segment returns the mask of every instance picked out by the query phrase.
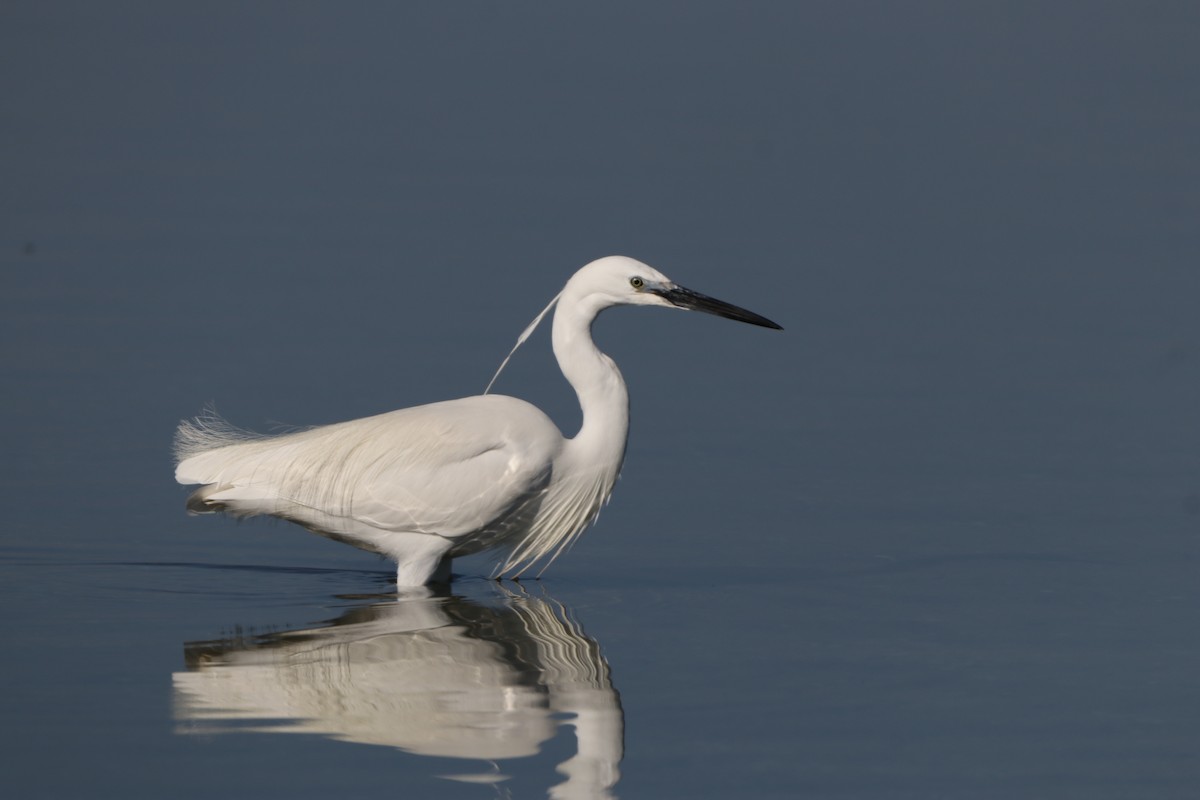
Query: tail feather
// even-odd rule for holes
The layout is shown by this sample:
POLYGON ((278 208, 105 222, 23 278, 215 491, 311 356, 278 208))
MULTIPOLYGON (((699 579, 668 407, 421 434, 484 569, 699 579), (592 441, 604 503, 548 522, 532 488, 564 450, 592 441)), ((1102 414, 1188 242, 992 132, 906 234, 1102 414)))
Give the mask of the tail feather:
POLYGON ((186 500, 186 509, 189 514, 198 515, 221 513, 240 518, 252 516, 263 513, 277 513, 278 498, 272 495, 247 492, 240 492, 233 487, 221 484, 207 484, 192 492, 186 500))
POLYGON ((259 442, 274 438, 236 427, 220 416, 213 407, 208 406, 194 419, 181 421, 174 436, 174 454, 176 462, 176 479, 182 484, 202 484, 186 501, 187 512, 194 514, 206 514, 225 512, 241 515, 256 513, 231 502, 233 498, 220 496, 234 487, 220 478, 223 468, 229 461, 228 454, 215 452, 233 446, 259 442))
POLYGON ((186 501, 186 510, 193 515, 216 513, 225 509, 222 503, 215 501, 211 502, 207 499, 221 488, 213 483, 202 487, 191 493, 186 501))
POLYGON ((297 437, 311 436, 312 429, 275 435, 259 434, 239 428, 229 423, 209 407, 195 419, 182 421, 175 434, 174 451, 177 463, 175 477, 180 484, 200 485, 189 497, 186 504, 188 511, 195 514, 223 512, 239 516, 262 514, 280 514, 285 504, 289 507, 299 501, 294 499, 283 501, 288 490, 279 488, 282 480, 285 484, 291 461, 290 452, 298 446, 297 437))
POLYGON ((208 406, 194 419, 181 421, 175 433, 173 451, 177 465, 188 459, 205 452, 230 445, 269 438, 263 435, 234 426, 219 415, 212 406, 208 406))

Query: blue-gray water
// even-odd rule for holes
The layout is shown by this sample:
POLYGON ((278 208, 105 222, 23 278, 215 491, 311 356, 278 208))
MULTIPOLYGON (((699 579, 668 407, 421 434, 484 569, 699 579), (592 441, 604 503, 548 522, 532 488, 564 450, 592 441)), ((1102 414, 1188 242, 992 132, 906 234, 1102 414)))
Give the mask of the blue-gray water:
MULTIPOLYGON (((1200 15, 1193 3, 1062 3, 204 4, 8 3, 0 11, 0 361, 3 413, 0 470, 0 727, 3 794, 15 797, 545 797, 549 792, 663 798, 1192 798, 1200 791, 1200 15), (520 330, 580 264, 611 252, 642 258, 680 282, 779 320, 783 334, 698 315, 625 308, 605 315, 595 333, 629 380, 634 421, 624 475, 600 523, 537 584, 494 586, 483 561, 465 563, 455 597, 395 600, 386 563, 283 524, 186 517, 168 456, 173 425, 210 401, 241 426, 312 425, 480 391, 520 330)), ((518 356, 497 387, 540 404, 570 433, 579 415, 541 331, 518 356)))

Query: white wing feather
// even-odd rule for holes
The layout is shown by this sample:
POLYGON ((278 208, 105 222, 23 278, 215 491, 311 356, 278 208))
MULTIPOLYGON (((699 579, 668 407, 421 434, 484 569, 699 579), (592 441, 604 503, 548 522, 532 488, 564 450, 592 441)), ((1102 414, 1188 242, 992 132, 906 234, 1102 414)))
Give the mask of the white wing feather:
POLYGON ((177 440, 179 483, 205 484, 203 501, 226 506, 237 513, 282 515, 327 533, 352 535, 364 529, 436 534, 451 539, 484 530, 541 492, 549 478, 551 465, 563 442, 558 429, 539 409, 523 401, 503 395, 467 398, 400 410, 376 416, 272 437, 257 436, 208 419, 181 425, 177 440))

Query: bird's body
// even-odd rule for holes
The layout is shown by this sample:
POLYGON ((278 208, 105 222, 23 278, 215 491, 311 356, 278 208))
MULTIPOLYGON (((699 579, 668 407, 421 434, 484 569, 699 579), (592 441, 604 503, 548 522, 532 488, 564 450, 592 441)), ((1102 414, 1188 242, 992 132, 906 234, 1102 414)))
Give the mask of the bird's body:
POLYGON ((764 318, 678 287, 660 273, 632 259, 611 257, 590 263, 575 274, 558 297, 553 327, 553 348, 563 373, 576 391, 584 414, 579 434, 568 440, 542 411, 520 399, 495 395, 482 395, 398 410, 380 415, 276 436, 259 436, 234 429, 212 416, 182 423, 176 435, 177 481, 201 486, 188 501, 193 511, 225 510, 238 515, 271 515, 294 521, 318 533, 396 560, 398 585, 417 585, 448 578, 450 559, 497 547, 509 549, 500 572, 514 574, 537 560, 554 557, 586 528, 609 498, 623 462, 629 422, 628 390, 614 362, 595 347, 589 330, 602 309, 617 304, 669 305, 703 310, 770 327, 779 327, 764 318))

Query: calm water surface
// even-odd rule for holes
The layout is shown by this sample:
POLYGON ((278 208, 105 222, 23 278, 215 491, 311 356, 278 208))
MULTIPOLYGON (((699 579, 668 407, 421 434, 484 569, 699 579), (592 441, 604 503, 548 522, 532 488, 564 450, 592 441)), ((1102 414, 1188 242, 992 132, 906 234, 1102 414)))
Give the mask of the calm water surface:
MULTIPOLYGON (((401 8, 299 2, 189 11, 123 3, 10 5, 0 12, 0 403, 0 586, 2 786, 11 797, 321 797, 1192 798, 1200 791, 1200 275, 1199 16, 1189 4, 644 4, 577 9, 479 4, 401 8), (624 475, 599 523, 538 582, 494 584, 486 560, 465 561, 450 594, 395 595, 388 564, 281 523, 186 517, 168 454, 173 425, 210 401, 244 427, 320 424, 480 391, 519 331, 580 264, 614 251, 646 260, 684 284, 778 319, 782 335, 701 316, 618 309, 599 320, 595 335, 629 380, 634 419, 624 475)), ((570 434, 579 413, 540 332, 497 386, 543 406, 570 434)))

